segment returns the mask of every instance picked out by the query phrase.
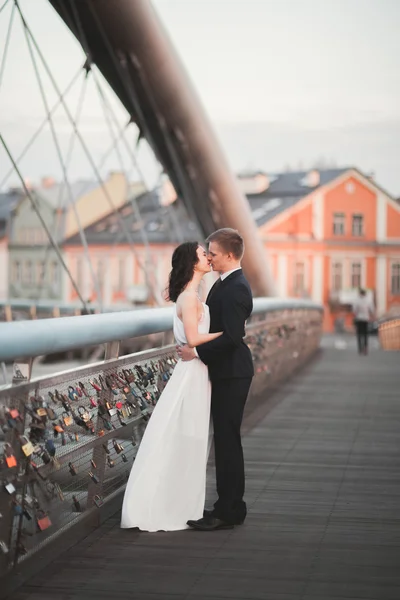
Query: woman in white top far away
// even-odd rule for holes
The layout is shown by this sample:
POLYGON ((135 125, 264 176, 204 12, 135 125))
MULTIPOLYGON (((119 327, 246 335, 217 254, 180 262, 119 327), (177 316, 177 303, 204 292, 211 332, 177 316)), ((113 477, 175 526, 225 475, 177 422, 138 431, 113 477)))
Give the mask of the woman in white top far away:
POLYGON ((368 322, 373 319, 375 311, 374 312, 374 307, 370 299, 368 298, 364 289, 359 289, 359 296, 353 306, 354 322, 355 324, 358 347, 359 354, 364 354, 365 356, 368 352, 368 322))

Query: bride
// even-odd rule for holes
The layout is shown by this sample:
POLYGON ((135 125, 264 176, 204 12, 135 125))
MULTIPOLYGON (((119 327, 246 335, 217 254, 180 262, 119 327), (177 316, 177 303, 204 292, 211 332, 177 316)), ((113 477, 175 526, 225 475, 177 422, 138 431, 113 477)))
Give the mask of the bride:
MULTIPOLYGON (((121 528, 138 528, 145 531, 170 531, 187 529, 188 519, 199 519, 203 516, 208 452, 211 388, 206 365, 197 358, 190 361, 178 361, 172 375, 159 399, 148 424, 129 477, 123 501, 121 528)), ((210 317, 208 306, 198 298, 198 289, 203 276, 211 270, 206 251, 196 242, 186 242, 176 248, 172 257, 172 269, 169 277, 168 296, 174 303, 173 330, 177 344, 194 347, 219 337, 223 332, 209 334, 210 317)))

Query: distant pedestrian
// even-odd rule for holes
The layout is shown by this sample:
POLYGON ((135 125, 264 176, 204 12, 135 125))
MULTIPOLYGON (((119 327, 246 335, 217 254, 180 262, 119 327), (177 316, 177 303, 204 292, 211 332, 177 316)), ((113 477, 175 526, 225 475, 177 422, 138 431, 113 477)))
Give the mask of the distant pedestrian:
POLYGON ((359 289, 359 296, 353 306, 354 320, 358 346, 358 353, 366 355, 368 352, 368 325, 374 314, 374 308, 370 299, 368 298, 364 289, 359 289))

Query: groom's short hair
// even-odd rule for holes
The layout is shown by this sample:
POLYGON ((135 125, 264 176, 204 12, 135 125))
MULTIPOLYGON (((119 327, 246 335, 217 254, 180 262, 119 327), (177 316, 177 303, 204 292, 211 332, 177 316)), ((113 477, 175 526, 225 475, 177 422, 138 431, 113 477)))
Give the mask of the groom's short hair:
POLYGON ((210 234, 206 240, 207 243, 213 241, 217 242, 220 247, 227 253, 232 253, 237 260, 241 260, 243 256, 244 252, 244 241, 242 237, 238 231, 231 228, 221 228, 210 234))

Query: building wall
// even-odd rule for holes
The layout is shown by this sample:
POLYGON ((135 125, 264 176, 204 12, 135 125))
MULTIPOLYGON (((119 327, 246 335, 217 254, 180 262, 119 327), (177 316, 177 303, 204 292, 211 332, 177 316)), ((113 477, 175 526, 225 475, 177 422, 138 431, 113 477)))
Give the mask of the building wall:
POLYGON ((322 301, 325 307, 324 324, 325 331, 333 331, 336 319, 343 319, 347 329, 352 328, 352 315, 341 307, 336 298, 354 298, 357 292, 355 282, 359 271, 361 285, 371 291, 376 305, 378 316, 400 306, 400 290, 397 284, 400 276, 400 208, 372 182, 354 171, 350 171, 327 186, 321 187, 290 209, 265 224, 259 232, 265 241, 266 252, 272 259, 272 268, 281 295, 310 297, 317 301, 322 301), (296 274, 299 270, 299 262, 304 264, 304 290, 296 289, 296 274), (342 279, 339 294, 334 290, 334 272, 341 268, 334 265, 341 265, 342 279), (343 215, 338 220, 343 221, 344 229, 342 233, 334 232, 334 215, 343 215), (353 229, 353 215, 362 215, 362 232, 353 229))
POLYGON ((377 194, 369 189, 354 177, 349 177, 340 183, 327 191, 324 195, 324 239, 329 239, 352 240, 357 239, 352 233, 352 216, 360 214, 364 216, 364 234, 361 239, 371 241, 376 240, 376 224, 377 194), (343 213, 345 216, 345 234, 338 236, 333 234, 333 217, 335 213, 343 213))
MULTIPOLYGON (((172 254, 177 244, 150 244, 150 256, 142 244, 135 245, 135 255, 127 244, 122 243, 117 245, 90 245, 90 256, 94 271, 99 276, 99 265, 103 269, 102 278, 104 283, 102 287, 102 306, 110 306, 119 304, 128 305, 141 305, 148 302, 149 298, 146 292, 146 276, 139 263, 146 269, 147 276, 157 294, 158 304, 167 304, 166 291, 171 265, 172 254)), ((98 299, 95 283, 91 274, 90 268, 82 247, 77 245, 68 245, 64 247, 65 258, 69 269, 84 299, 95 303, 98 299)), ((205 299, 208 291, 215 280, 216 275, 211 273, 204 278, 199 294, 205 299)), ((71 283, 65 279, 66 297, 66 302, 78 302, 78 296, 71 283)))
MULTIPOLYGON (((57 301, 65 300, 61 265, 53 248, 49 246, 46 233, 28 198, 24 198, 19 204, 11 216, 10 229, 8 265, 9 279, 9 298, 45 298, 57 301)), ((36 197, 40 210, 41 215, 46 224, 52 232, 56 239, 62 229, 62 221, 63 215, 54 210, 41 197, 36 197)))
MULTIPOLYGON (((168 277, 171 267, 171 258, 175 245, 169 244, 162 244, 152 245, 148 254, 142 244, 135 245, 135 254, 126 243, 110 245, 90 245, 89 253, 92 270, 81 246, 66 245, 64 249, 67 265, 85 300, 98 301, 98 282, 100 285, 103 305, 108 306, 116 303, 129 304, 141 304, 147 301, 146 286, 146 277, 158 294, 158 298, 161 302, 168 281, 168 277)), ((70 282, 66 282, 67 292, 66 296, 68 302, 75 302, 78 298, 77 294, 70 282)))

